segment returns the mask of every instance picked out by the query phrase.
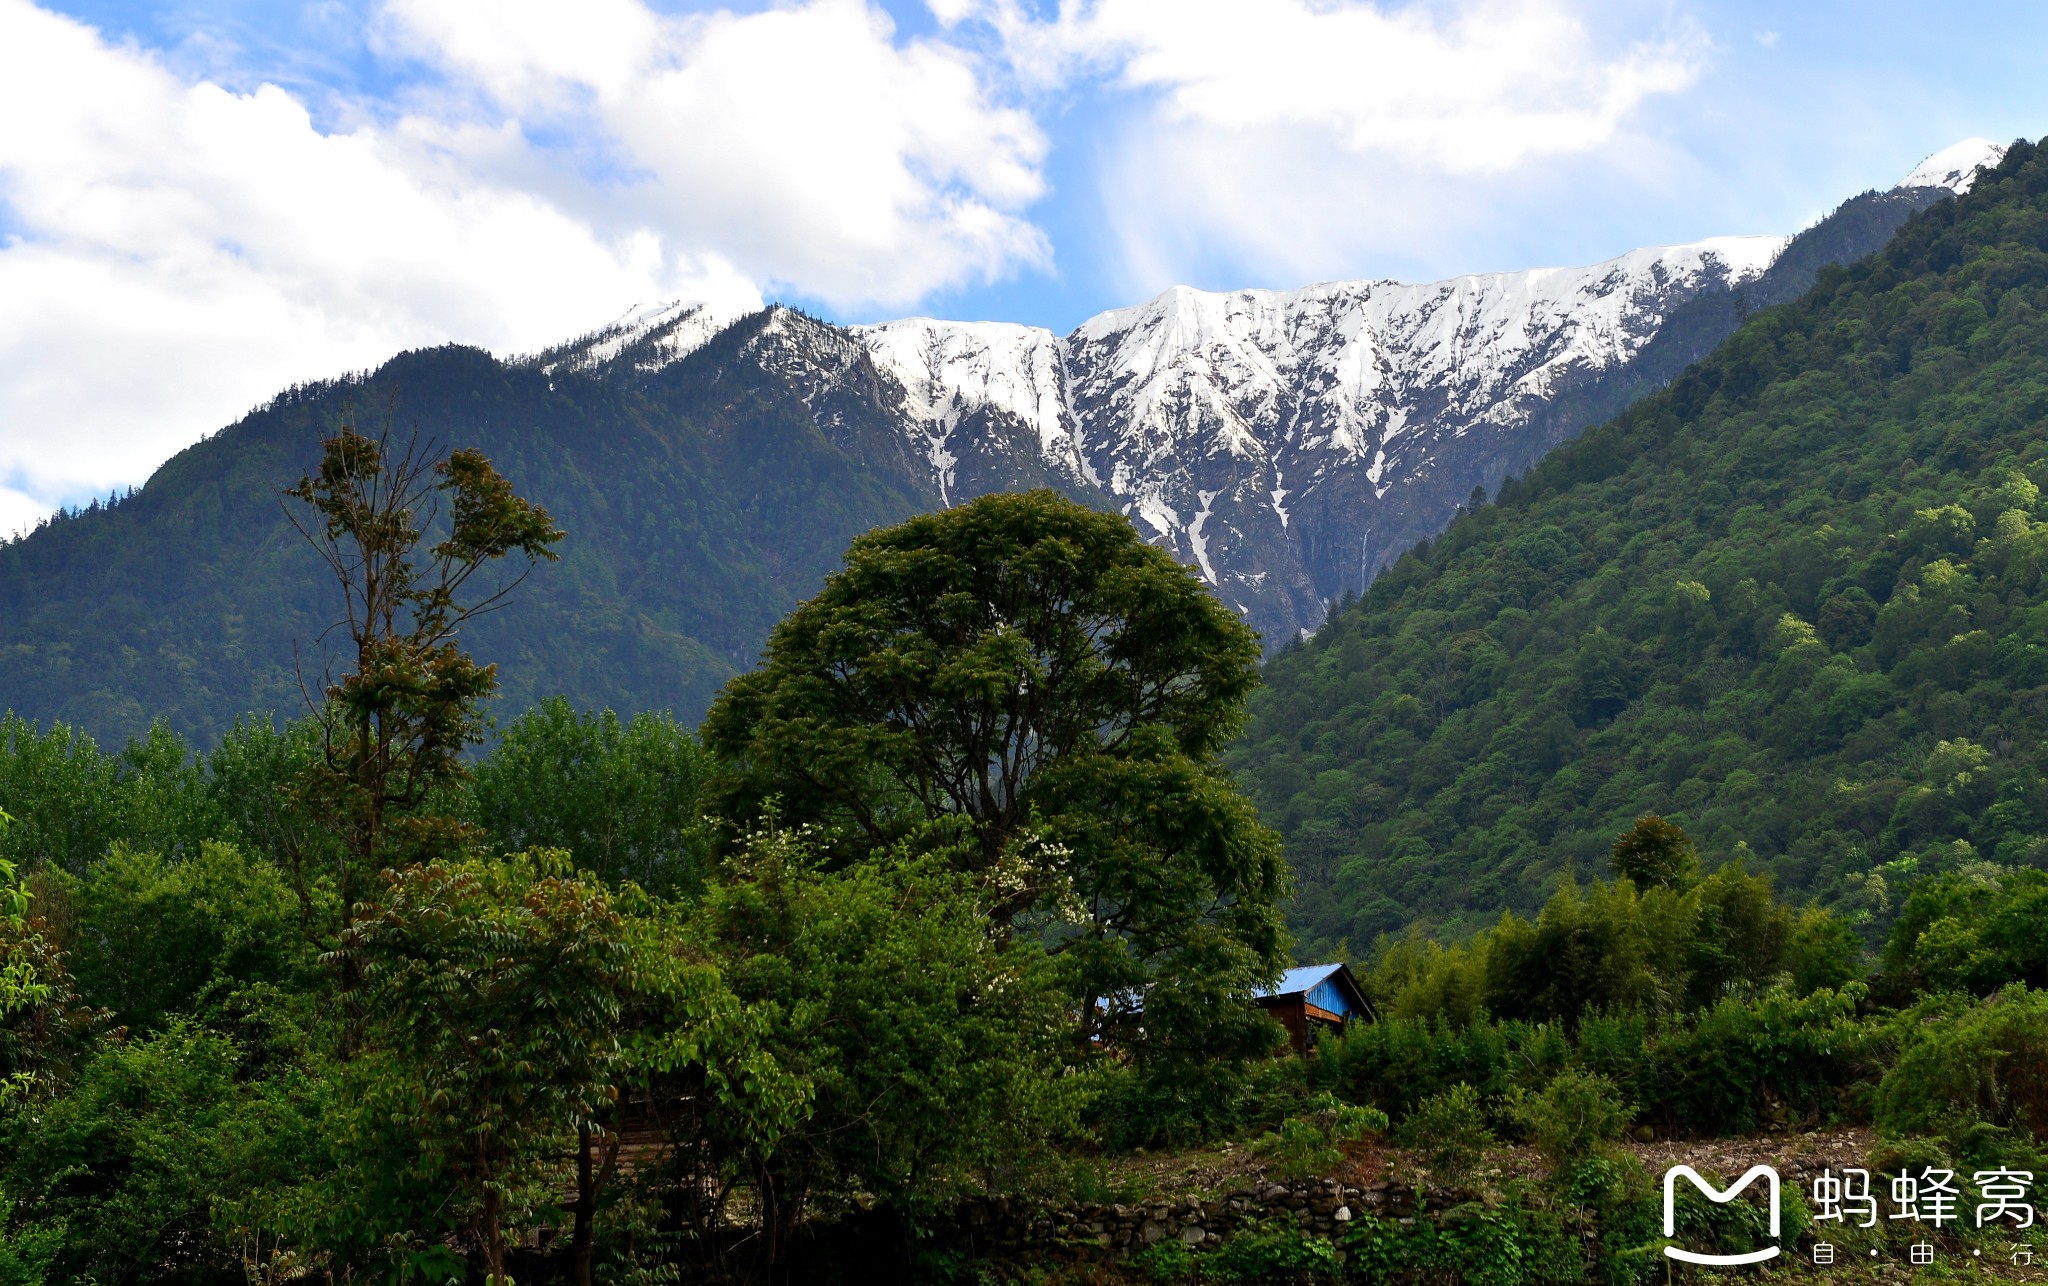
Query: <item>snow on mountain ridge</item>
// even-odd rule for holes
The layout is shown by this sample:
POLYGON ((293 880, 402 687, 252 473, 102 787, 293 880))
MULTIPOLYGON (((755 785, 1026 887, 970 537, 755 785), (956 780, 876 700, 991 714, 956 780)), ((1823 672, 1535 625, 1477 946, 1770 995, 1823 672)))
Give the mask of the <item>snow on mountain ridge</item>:
POLYGON ((881 368, 895 377, 905 390, 904 410, 927 437, 928 453, 944 501, 950 504, 958 456, 947 447, 962 421, 976 408, 986 408, 1015 417, 1037 435, 1040 459, 1057 470, 1092 481, 1065 401, 1064 362, 1057 337, 1044 328, 997 322, 950 322, 921 317, 852 328, 881 368))
POLYGON ((723 301, 699 300, 673 300, 635 306, 618 319, 585 336, 550 349, 541 355, 542 370, 550 374, 557 369, 592 371, 620 358, 632 349, 635 369, 654 371, 688 355, 752 310, 723 301))
POLYGON ((1934 153, 1924 160, 1896 186, 1902 188, 1925 187, 1943 187, 1959 195, 1967 193, 1974 184, 1979 169, 1996 167, 2003 159, 2009 147, 1980 137, 1973 136, 1934 153))
POLYGON ((1090 461, 1109 491, 1228 596, 1233 579, 1264 587, 1268 570, 1218 552, 1268 540, 1253 528, 1288 529, 1291 509, 1315 500, 1319 489, 1348 473, 1361 474, 1369 489, 1350 503, 1371 505, 1404 479, 1417 479, 1432 470, 1444 443, 1480 429, 1512 432, 1566 385, 1619 366, 1650 342, 1673 307, 1703 290, 1740 284, 1768 269, 1788 242, 1780 237, 1740 237, 1637 250, 1593 266, 1470 275, 1418 286, 1380 280, 1325 283, 1290 291, 1205 292, 1178 286, 1139 306, 1099 314, 1075 330, 1065 343, 1071 404, 1084 426, 1090 461))
POLYGON ((996 485, 1029 485, 1029 475, 1106 494, 1152 538, 1192 565, 1227 601, 1298 620, 1320 620, 1322 599, 1301 563, 1276 552, 1317 534, 1291 531, 1305 506, 1317 531, 1363 533, 1348 580, 1361 586, 1407 536, 1393 522, 1375 547, 1373 514, 1394 488, 1429 477, 1453 442, 1475 432, 1513 434, 1562 390, 1624 364, 1655 336, 1672 309, 1703 290, 1742 284, 1768 269, 1788 242, 1781 237, 1728 237, 1632 251, 1592 266, 1467 275, 1418 286, 1383 280, 1327 282, 1291 290, 1204 291, 1177 285, 1144 303, 1092 316, 1063 339, 1037 326, 915 318, 850 328, 877 368, 901 389, 900 418, 943 503, 950 504, 996 485))

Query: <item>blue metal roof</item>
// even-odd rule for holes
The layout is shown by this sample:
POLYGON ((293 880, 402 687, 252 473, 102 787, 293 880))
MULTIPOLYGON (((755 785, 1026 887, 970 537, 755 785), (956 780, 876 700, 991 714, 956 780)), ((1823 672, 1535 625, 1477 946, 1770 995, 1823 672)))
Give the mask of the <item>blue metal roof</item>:
POLYGON ((1305 993, 1313 989, 1343 966, 1337 963, 1293 967, 1284 972, 1277 986, 1270 988, 1256 988, 1253 994, 1258 998, 1305 993))

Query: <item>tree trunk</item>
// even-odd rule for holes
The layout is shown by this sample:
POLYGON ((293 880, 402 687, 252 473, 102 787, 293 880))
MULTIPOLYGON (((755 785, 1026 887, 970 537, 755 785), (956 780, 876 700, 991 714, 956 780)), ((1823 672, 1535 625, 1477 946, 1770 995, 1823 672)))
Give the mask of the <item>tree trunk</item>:
POLYGON ((596 1192, 593 1183, 591 1150, 592 1146, 589 1125, 583 1124, 578 1127, 577 1180, 577 1198, 573 1239, 574 1286, 592 1286, 592 1276, 594 1249, 593 1228, 596 1192))
POLYGON ((494 1184, 484 1135, 479 1134, 477 1141, 479 1170, 482 1175, 483 1215, 485 1248, 491 1286, 505 1286, 504 1251, 499 1215, 500 1207, 500 1195, 494 1184))

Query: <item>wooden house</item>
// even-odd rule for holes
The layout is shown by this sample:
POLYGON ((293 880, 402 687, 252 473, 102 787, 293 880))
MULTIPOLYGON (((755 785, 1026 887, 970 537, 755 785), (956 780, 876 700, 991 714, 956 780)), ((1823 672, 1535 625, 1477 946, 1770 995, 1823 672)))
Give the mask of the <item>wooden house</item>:
POLYGON ((1354 976, 1346 964, 1338 963, 1297 967, 1286 971, 1275 988, 1255 992, 1256 1003, 1276 1018, 1286 1029, 1296 1055, 1305 1055, 1312 1049, 1316 1034, 1321 1031, 1340 1032, 1347 1022, 1367 1019, 1370 1009, 1354 976))

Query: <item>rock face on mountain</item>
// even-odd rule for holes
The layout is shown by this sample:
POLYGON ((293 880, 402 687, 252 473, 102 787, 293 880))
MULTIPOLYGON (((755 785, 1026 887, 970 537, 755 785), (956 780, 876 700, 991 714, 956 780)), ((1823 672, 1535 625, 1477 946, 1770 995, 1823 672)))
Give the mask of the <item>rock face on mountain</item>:
MULTIPOLYGON (((844 330, 776 308, 746 355, 804 388, 806 401, 857 388, 890 414, 940 505, 1007 488, 1049 484, 1122 510, 1276 642, 1315 628, 1335 599, 1358 592, 1401 550, 1439 529, 1475 486, 1493 486, 1548 445, 1517 440, 1557 396, 1629 363, 1676 309, 1707 292, 1727 293, 1757 279, 1785 250, 1787 239, 1754 236, 1643 250, 1591 267, 1477 275, 1419 287, 1386 281, 1328 283, 1290 292, 1171 290, 1144 304, 1095 316, 1063 339, 1037 327, 916 319, 844 330)), ((536 359, 546 370, 586 374, 645 388, 728 324, 699 304, 645 311, 536 359)))
POLYGON ((1705 290, 1726 290, 1753 278, 1784 248, 1779 238, 1752 238, 1637 252, 1595 267, 1466 277, 1422 287, 1389 282, 1333 283, 1290 292, 1172 290, 1141 306, 1093 317, 1064 340, 1070 417, 1095 481, 1154 538, 1171 548, 1274 641, 1318 625, 1332 600, 1359 590, 1395 553, 1439 528, 1474 485, 1497 484, 1507 468, 1506 442, 1559 392, 1629 360, 1673 308, 1705 290))

